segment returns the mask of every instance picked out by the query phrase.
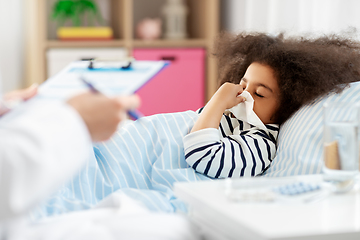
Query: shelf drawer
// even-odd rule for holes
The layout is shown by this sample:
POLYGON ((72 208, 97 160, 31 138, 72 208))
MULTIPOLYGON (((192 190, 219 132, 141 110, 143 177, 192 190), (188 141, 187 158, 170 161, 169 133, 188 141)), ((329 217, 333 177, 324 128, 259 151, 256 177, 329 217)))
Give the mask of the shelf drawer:
POLYGON ((72 62, 81 60, 85 59, 96 58, 102 58, 117 59, 126 57, 128 52, 126 48, 51 48, 46 52, 47 66, 47 79, 55 75, 59 72, 65 67, 72 62))
POLYGON ((150 115, 160 113, 164 113, 177 112, 189 110, 196 110, 204 105, 205 73, 205 50, 201 48, 177 49, 153 49, 134 49, 133 56, 138 60, 168 60, 171 64, 157 75, 153 79, 137 92, 142 99, 142 103, 139 110, 146 115, 150 115))

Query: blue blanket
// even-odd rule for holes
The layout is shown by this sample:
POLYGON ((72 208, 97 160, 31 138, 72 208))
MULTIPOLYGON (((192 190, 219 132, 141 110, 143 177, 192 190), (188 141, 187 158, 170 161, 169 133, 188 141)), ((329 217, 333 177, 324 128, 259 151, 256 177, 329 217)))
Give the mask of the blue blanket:
POLYGON ((94 156, 71 182, 63 187, 42 206, 33 213, 35 218, 52 215, 78 210, 87 209, 95 205, 105 197, 116 191, 120 191, 144 203, 150 210, 167 212, 186 211, 186 206, 174 196, 173 189, 174 182, 187 181, 209 180, 210 178, 196 172, 186 163, 183 148, 183 138, 191 129, 199 114, 191 111, 176 113, 162 114, 145 117, 124 126, 108 141, 94 145, 94 156))

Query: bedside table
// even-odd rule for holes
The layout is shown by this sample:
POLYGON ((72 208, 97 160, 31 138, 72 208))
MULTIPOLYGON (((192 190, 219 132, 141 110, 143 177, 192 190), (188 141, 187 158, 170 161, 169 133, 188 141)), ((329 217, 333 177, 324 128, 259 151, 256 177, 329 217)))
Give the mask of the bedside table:
POLYGON ((322 175, 305 175, 296 177, 276 178, 261 177, 257 178, 229 179, 187 183, 176 183, 174 187, 175 194, 189 205, 189 218, 198 226, 200 231, 207 240, 224 239, 252 239, 257 240, 272 239, 279 239, 333 240, 360 239, 360 191, 356 188, 344 194, 323 194, 323 191, 302 194, 303 198, 286 196, 286 201, 276 198, 272 201, 259 200, 241 201, 230 199, 229 193, 237 189, 268 189, 297 182, 306 182, 322 184, 322 175))

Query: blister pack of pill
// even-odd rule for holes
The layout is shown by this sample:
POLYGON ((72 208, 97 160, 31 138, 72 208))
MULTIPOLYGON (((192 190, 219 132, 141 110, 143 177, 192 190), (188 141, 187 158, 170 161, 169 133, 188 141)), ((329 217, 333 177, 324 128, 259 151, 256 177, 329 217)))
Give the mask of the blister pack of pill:
POLYGON ((284 195, 291 196, 298 195, 322 189, 320 185, 316 183, 296 182, 294 183, 293 183, 277 187, 273 188, 273 192, 274 191, 279 194, 284 195))

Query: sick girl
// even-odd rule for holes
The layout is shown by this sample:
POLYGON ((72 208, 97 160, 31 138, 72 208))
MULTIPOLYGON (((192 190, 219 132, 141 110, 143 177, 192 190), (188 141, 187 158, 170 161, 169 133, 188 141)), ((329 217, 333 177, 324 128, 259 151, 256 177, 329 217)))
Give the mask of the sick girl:
POLYGON ((310 103, 318 97, 333 92, 339 92, 350 82, 359 81, 360 62, 359 53, 359 42, 334 36, 315 38, 286 38, 282 35, 274 36, 259 33, 251 34, 242 33, 236 36, 228 34, 223 34, 218 42, 216 54, 219 60, 220 70, 220 81, 222 85, 203 109, 201 109, 199 118, 194 125, 190 133, 184 139, 186 161, 197 171, 213 178, 256 176, 263 173, 269 166, 276 153, 276 139, 279 127, 283 123, 297 110, 303 105, 310 103), (245 100, 241 95, 242 91, 247 91, 254 101, 253 110, 266 127, 256 126, 249 123, 227 111, 245 100))
POLYGON ((94 145, 94 154, 85 167, 73 180, 50 199, 42 209, 42 216, 89 208, 95 205, 102 199, 115 192, 125 194, 142 202, 151 210, 170 212, 181 210, 186 211, 186 206, 176 198, 172 190, 174 182, 208 180, 219 178, 237 178, 245 176, 258 176, 271 166, 271 162, 276 153, 276 139, 281 125, 304 104, 309 104, 317 98, 332 92, 340 92, 351 82, 360 81, 360 47, 359 42, 337 36, 328 36, 313 38, 272 36, 262 33, 242 33, 238 35, 222 34, 217 41, 215 55, 218 59, 220 73, 219 78, 220 87, 203 109, 199 110, 157 115, 141 118, 124 126, 108 141, 94 145))

